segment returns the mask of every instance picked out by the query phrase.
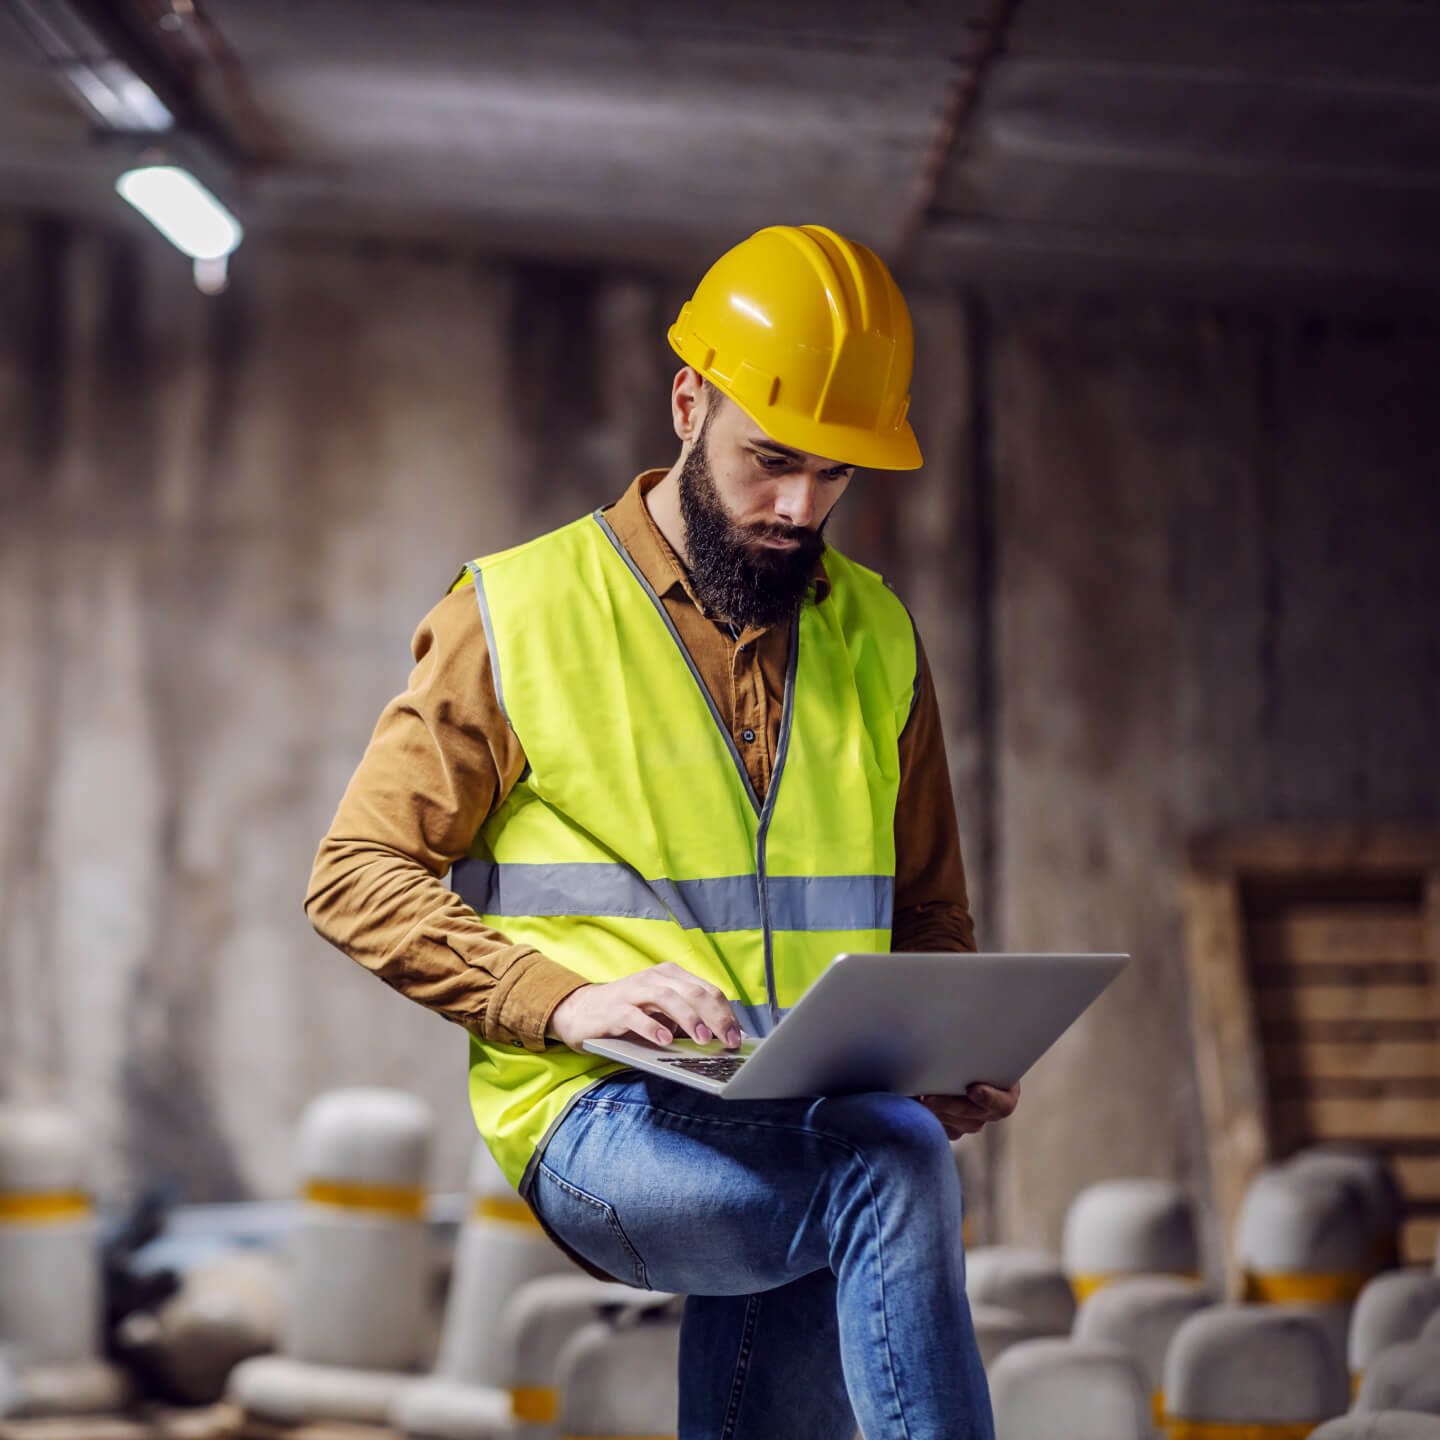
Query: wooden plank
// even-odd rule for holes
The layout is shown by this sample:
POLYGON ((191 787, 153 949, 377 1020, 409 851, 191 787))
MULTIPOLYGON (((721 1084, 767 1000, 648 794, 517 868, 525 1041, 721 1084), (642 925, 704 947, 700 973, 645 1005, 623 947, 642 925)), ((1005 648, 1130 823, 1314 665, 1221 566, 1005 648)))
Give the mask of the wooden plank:
POLYGON ((1280 916, 1253 921, 1247 930, 1252 954, 1257 962, 1295 965, 1402 961, 1423 962, 1425 957, 1425 918, 1420 908, 1412 906, 1349 905, 1295 905, 1280 916))
POLYGON ((1426 878, 1424 909, 1424 954, 1436 971, 1437 979, 1440 979, 1440 865, 1429 871, 1426 878))
POLYGON ((1386 985, 1428 987, 1432 981, 1432 968, 1426 960, 1400 961, 1380 958, 1354 963, 1314 962, 1297 964, 1280 957, 1280 963, 1252 963, 1250 967, 1251 980, 1257 991, 1269 988, 1323 985, 1386 985))
POLYGON ((1195 871, 1224 877, 1237 874, 1297 878, 1309 873, 1379 872, 1420 873, 1440 868, 1440 827, 1395 825, 1391 826, 1338 826, 1316 827, 1267 826, 1233 832, 1220 832, 1197 840, 1191 847, 1191 864, 1195 871))
POLYGON ((1406 1220, 1401 1232, 1400 1249, 1402 1262, 1406 1264, 1433 1264, 1437 1258, 1437 1244, 1440 1240, 1440 1219, 1429 1217, 1406 1220))
POLYGON ((1373 1079, 1440 1078, 1440 1046, 1432 1044, 1339 1044, 1305 1041, 1300 1043, 1267 1046, 1265 1052, 1267 1071, 1272 1078, 1354 1078, 1373 1079))
POLYGON ((1424 1097, 1389 1097, 1361 1100, 1328 1098, 1310 1099, 1297 1097, 1276 1101, 1276 1118, 1288 1134, 1318 1140, 1341 1139, 1366 1141, 1377 1144, 1410 1140, 1440 1141, 1440 1100, 1424 1097))
POLYGON ((1270 1021, 1261 1027, 1262 1046, 1266 1049, 1285 1044, 1393 1045, 1404 1044, 1440 1045, 1440 1021, 1428 1020, 1346 1020, 1312 1021, 1303 1025, 1291 1020, 1270 1021))
POLYGON ((1240 1270, 1232 1239, 1247 1187, 1270 1154, 1264 1072, 1251 992, 1245 968, 1238 888, 1231 877, 1189 874, 1183 882, 1192 1031, 1212 1175, 1212 1196, 1224 1253, 1227 1293, 1240 1294, 1240 1270))
POLYGON ((1432 1155, 1399 1155, 1391 1157, 1389 1163, 1407 1199, 1414 1200, 1440 1201, 1440 1154, 1432 1155))
POLYGON ((1272 1076, 1269 1083, 1270 1092, 1276 1101, 1294 1098, 1313 1101, 1328 1099, 1377 1101, 1406 1098, 1426 1099, 1440 1107, 1440 1077, 1410 1077, 1368 1078, 1350 1077, 1280 1078, 1272 1076))
POLYGON ((1292 989, 1274 988, 1257 991, 1255 998, 1257 1012, 1261 1021, 1287 1021, 1392 1020, 1397 1021, 1440 1020, 1440 987, 1371 985, 1297 987, 1292 989))

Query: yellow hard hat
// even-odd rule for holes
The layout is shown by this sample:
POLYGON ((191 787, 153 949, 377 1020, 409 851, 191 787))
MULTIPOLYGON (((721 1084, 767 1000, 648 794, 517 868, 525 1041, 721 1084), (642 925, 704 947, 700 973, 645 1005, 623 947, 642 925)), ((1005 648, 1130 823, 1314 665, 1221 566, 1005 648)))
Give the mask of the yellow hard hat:
POLYGON ((668 333, 669 342, 682 359, 743 409, 770 437, 785 445, 851 465, 899 470, 917 468, 923 460, 907 416, 913 356, 913 329, 905 300, 883 262, 872 251, 821 226, 775 226, 761 230, 721 256, 701 280, 668 333))

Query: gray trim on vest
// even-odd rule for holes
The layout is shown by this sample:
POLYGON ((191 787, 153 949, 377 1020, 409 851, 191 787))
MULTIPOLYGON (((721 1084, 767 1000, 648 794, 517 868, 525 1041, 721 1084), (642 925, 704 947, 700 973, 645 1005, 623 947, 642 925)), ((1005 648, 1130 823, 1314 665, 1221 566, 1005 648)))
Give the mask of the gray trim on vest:
POLYGON ((691 673, 720 733, 727 745, 746 792, 757 815, 762 811, 761 801, 754 789, 742 758, 695 663, 658 595, 613 531, 601 511, 596 510, 593 517, 615 550, 647 595, 672 638, 691 673))
POLYGON ((901 735, 913 718, 918 700, 920 677, 920 640, 916 623, 913 616, 907 606, 905 610, 910 622, 914 639, 915 651, 914 677, 912 681, 912 690, 909 708, 907 712, 905 725, 901 727, 901 735))
POLYGON ((504 702, 500 667, 491 615, 485 590, 482 569, 473 560, 464 566, 471 576, 485 635, 494 687, 498 706, 507 723, 511 722, 504 702))
POLYGON ((756 837, 756 856, 759 899, 762 918, 763 949, 768 999, 772 1023, 778 1024, 781 1016, 774 976, 773 953, 773 933, 775 917, 771 902, 771 886, 776 883, 766 873, 766 848, 768 832, 778 795, 781 778, 787 756, 793 716, 799 645, 799 621, 797 616, 791 623, 780 727, 775 761, 756 837))
MULTIPOLYGON (((479 914, 498 917, 599 917, 672 921, 685 929, 712 933, 767 930, 756 876, 751 874, 678 881, 666 879, 645 880, 631 866, 608 862, 534 863, 499 863, 467 857, 452 867, 452 889, 479 914)), ((890 928, 893 908, 893 878, 888 876, 766 876, 765 899, 771 929, 783 931, 848 931, 890 928)))

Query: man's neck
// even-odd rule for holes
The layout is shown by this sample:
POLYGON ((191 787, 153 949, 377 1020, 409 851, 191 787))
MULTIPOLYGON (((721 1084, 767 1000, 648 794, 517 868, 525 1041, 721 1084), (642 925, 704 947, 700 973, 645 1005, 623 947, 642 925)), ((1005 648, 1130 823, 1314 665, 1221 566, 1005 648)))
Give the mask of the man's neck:
POLYGON ((681 563, 689 571, 689 560, 685 541, 686 536, 679 495, 679 476, 680 462, 678 459, 664 477, 643 495, 643 500, 656 526, 681 563))

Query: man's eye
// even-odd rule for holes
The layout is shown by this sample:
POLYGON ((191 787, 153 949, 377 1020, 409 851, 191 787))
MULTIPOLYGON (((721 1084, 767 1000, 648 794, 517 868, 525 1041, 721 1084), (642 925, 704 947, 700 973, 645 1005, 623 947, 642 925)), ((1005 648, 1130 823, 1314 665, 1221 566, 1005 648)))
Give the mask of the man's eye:
POLYGON ((787 459, 783 457, 767 455, 758 455, 756 458, 761 467, 767 470, 777 471, 783 468, 789 463, 787 459))

